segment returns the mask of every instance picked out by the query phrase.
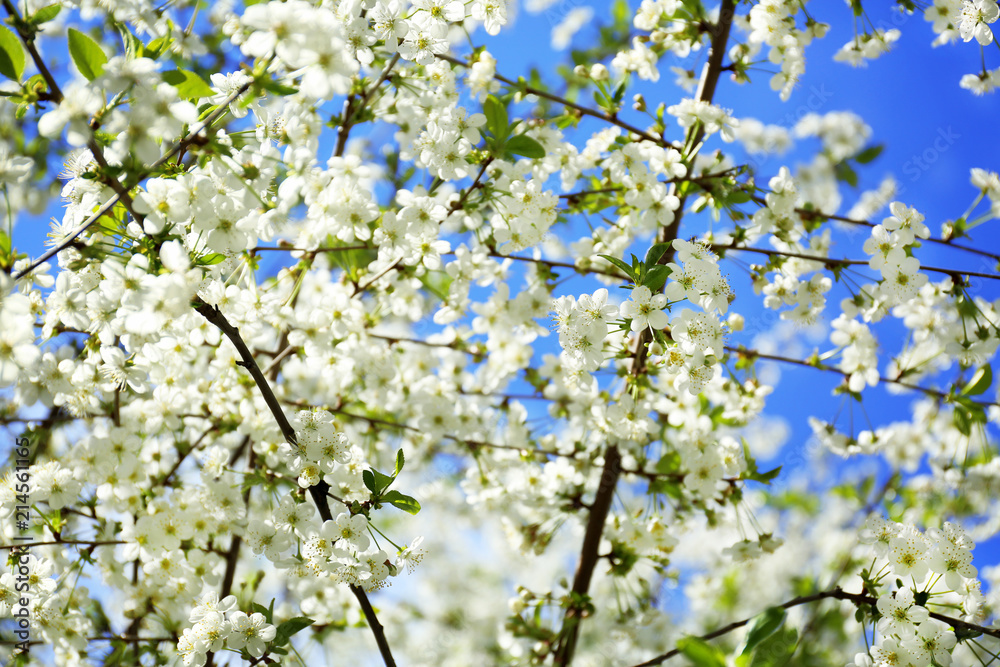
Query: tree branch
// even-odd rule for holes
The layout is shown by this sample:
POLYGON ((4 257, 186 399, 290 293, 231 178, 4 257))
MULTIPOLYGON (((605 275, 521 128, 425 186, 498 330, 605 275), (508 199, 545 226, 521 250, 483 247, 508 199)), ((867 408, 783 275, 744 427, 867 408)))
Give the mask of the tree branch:
MULTIPOLYGON (((493 79, 522 90, 526 93, 552 101, 577 111, 582 114, 599 119, 626 130, 644 139, 661 146, 672 147, 671 143, 625 122, 612 115, 602 111, 598 111, 575 103, 552 93, 529 86, 522 86, 517 82, 495 73, 493 79)), ((437 58, 466 68, 472 67, 470 63, 446 54, 436 54, 437 58)))
MULTIPOLYGON (((710 247, 714 250, 727 250, 751 252, 771 256, 781 256, 819 262, 827 266, 852 266, 869 265, 869 260, 860 260, 840 259, 810 255, 787 251, 782 251, 762 248, 734 245, 725 245, 715 244, 710 247)), ((949 275, 954 278, 963 276, 974 277, 996 280, 1000 280, 1000 275, 980 272, 921 265, 919 270, 949 275)))
MULTIPOLYGON (((296 445, 296 436, 266 378, 254 359, 250 350, 239 333, 238 328, 232 325, 217 307, 200 301, 194 304, 195 310, 223 332, 238 351, 242 361, 237 363, 248 371, 256 384, 287 442, 296 445)), ((351 584, 350 589, 358 600, 367 621, 374 635, 386 667, 396 667, 382 626, 379 622, 365 591, 361 587, 351 584)), ((323 522, 333 520, 327 497, 329 486, 324 480, 309 489, 323 522)))
MULTIPOLYGON (((843 591, 839 586, 833 589, 810 595, 797 597, 776 607, 786 609, 827 599, 847 600, 859 607, 876 605, 876 598, 862 594, 854 594, 843 591)), ((1000 638, 1000 628, 991 628, 971 623, 935 612, 929 612, 929 616, 949 625, 953 628, 1000 638)), ((724 635, 748 624, 755 617, 750 617, 721 627, 697 638, 707 641, 724 635)), ((675 648, 668 652, 632 667, 652 667, 680 654, 681 650, 675 648)))
MULTIPOLYGON (((612 445, 607 450, 599 488, 589 513, 579 564, 575 575, 570 604, 565 612, 555 657, 555 664, 560 667, 568 667, 572 661, 580 629, 580 610, 576 604, 584 599, 588 591, 594 568, 599 559, 597 551, 613 495, 621 472, 620 455, 616 446, 612 445)), ((713 98, 728 40, 731 24, 735 14, 735 0, 722 0, 718 23, 714 26, 709 54, 699 85, 697 98, 710 103, 713 98)), ((647 329, 639 334, 631 370, 633 377, 638 377, 645 365, 649 335, 647 329)), ((674 221, 660 230, 657 241, 662 243, 676 238, 683 212, 686 197, 681 199, 674 221)), ((696 147, 691 156, 685 156, 691 163, 704 131, 698 125, 693 140, 684 144, 696 147)), ((660 259, 660 263, 665 264, 672 260, 674 251, 671 245, 660 259)))
MULTIPOLYGON (((750 359, 758 358, 812 368, 825 371, 831 371, 840 374, 846 378, 850 376, 850 373, 845 372, 836 367, 816 361, 798 359, 777 355, 767 354, 742 347, 725 346, 725 351, 750 359)), ((909 383, 896 379, 879 376, 879 382, 895 384, 913 390, 934 396, 947 402, 952 402, 952 394, 942 391, 909 383)), ((969 398, 968 401, 985 408, 995 406, 1000 406, 1000 403, 980 401, 969 398)))
POLYGON ((365 106, 374 92, 389 76, 391 71, 401 57, 397 51, 385 67, 377 81, 366 91, 356 106, 354 104, 354 96, 349 96, 345 103, 342 122, 338 129, 337 136, 337 141, 334 153, 335 156, 342 156, 345 149, 350 130, 353 126, 353 119, 357 111, 365 106))

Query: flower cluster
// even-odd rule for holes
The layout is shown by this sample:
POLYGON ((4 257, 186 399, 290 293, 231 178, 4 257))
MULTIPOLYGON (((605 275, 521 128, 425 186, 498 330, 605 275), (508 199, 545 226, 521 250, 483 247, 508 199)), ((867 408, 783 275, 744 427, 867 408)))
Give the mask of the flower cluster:
POLYGON ((796 26, 796 16, 802 5, 786 0, 766 0, 753 6, 747 16, 739 25, 749 32, 746 44, 733 49, 746 64, 752 62, 764 44, 769 47, 768 59, 771 63, 780 64, 780 71, 772 76, 770 83, 772 90, 780 90, 781 100, 788 100, 794 87, 805 71, 804 51, 814 38, 823 37, 829 26, 808 18, 805 31, 796 26))
POLYGON ((870 33, 865 33, 846 43, 834 56, 834 60, 847 63, 855 67, 866 65, 866 60, 873 60, 888 52, 901 35, 900 30, 894 28, 889 30, 877 29, 870 33))
MULTIPOLYGON (((609 325, 619 315, 619 308, 608 302, 608 290, 602 288, 590 295, 581 295, 579 299, 567 295, 555 300, 552 306, 562 348, 561 359, 570 372, 592 372, 598 370, 605 361, 605 341, 608 335, 609 325)), ((629 316, 622 312, 625 317, 629 316)))
POLYGON ((297 474, 299 485, 304 488, 317 485, 323 475, 332 474, 341 465, 351 461, 351 451, 346 436, 338 430, 332 414, 324 411, 303 411, 298 412, 292 423, 296 433, 296 443, 283 443, 282 449, 289 462, 289 467, 293 473, 297 474))
POLYGON ((931 231, 923 224, 924 216, 900 202, 892 202, 889 207, 893 215, 884 219, 882 224, 872 228, 871 236, 864 244, 863 250, 872 257, 869 262, 870 269, 881 271, 882 277, 879 291, 888 306, 908 302, 916 296, 919 290, 927 281, 927 276, 919 273, 920 261, 910 253, 916 239, 927 239, 931 231))
POLYGON ((255 612, 249 615, 238 609, 236 597, 231 595, 220 600, 216 593, 208 593, 192 610, 189 619, 194 625, 184 630, 178 641, 177 650, 186 667, 199 667, 205 664, 208 652, 217 652, 227 648, 237 651, 245 651, 254 658, 262 658, 267 648, 267 644, 276 638, 277 629, 267 622, 263 614, 255 612))
POLYGON ((329 577, 338 582, 353 585, 359 585, 370 591, 387 586, 386 578, 397 574, 397 568, 386 552, 376 547, 370 548, 368 520, 364 515, 342 512, 332 520, 325 521, 319 529, 304 541, 302 551, 305 563, 316 577, 329 577))
MULTIPOLYGON (((883 590, 877 601, 879 641, 870 651, 874 667, 927 667, 933 663, 946 667, 952 664, 951 652, 958 641, 951 625, 930 617, 930 608, 937 607, 943 610, 959 607, 964 611, 964 618, 973 622, 980 619, 983 601, 976 569, 971 563, 974 543, 960 526, 945 522, 941 529, 930 529, 924 534, 911 525, 890 522, 874 514, 867 521, 861 541, 873 545, 875 560, 871 568, 861 574, 874 590, 883 590), (909 581, 913 586, 893 588, 890 582, 909 581)), ((862 657, 853 664, 866 664, 862 657)))

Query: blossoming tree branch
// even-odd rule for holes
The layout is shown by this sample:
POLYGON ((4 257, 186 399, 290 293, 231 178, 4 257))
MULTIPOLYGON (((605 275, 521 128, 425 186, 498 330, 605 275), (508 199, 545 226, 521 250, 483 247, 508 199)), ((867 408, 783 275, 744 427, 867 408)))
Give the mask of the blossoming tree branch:
MULTIPOLYGON (((974 544, 997 533, 997 405, 991 365, 1000 342, 999 249, 978 226, 1000 217, 1000 177, 986 165, 968 165, 968 196, 947 220, 930 220, 886 180, 845 213, 840 205, 882 150, 863 119, 849 110, 809 113, 788 127, 757 122, 719 92, 721 80, 788 101, 805 72, 807 47, 827 34, 826 7, 790 0, 649 0, 609 3, 597 40, 552 69, 512 72, 490 52, 493 35, 521 30, 505 0, 306 0, 199 3, 2 1, 0 113, 0 423, 14 444, 0 482, 0 659, 7 665, 616 665, 940 667, 1000 661, 1000 629, 993 626, 995 568, 972 565, 974 544), (827 381, 797 407, 816 449, 784 460, 798 477, 758 462, 782 436, 767 403, 775 365, 827 381), (826 323, 826 338, 811 354, 769 345, 765 321, 791 323, 801 336, 826 323), (819 139, 810 163, 790 165, 780 158, 795 137, 819 139), (40 215, 52 218, 45 251, 24 251, 40 215), (865 408, 886 394, 904 399, 897 413, 865 408), (673 69, 679 88, 663 86, 671 57, 697 64, 673 69), (948 249, 951 263, 926 260, 934 247, 948 249)), ((954 75, 967 96, 1000 86, 993 27, 1000 11, 995 0, 896 1, 897 16, 926 18, 929 42, 978 52, 981 71, 954 75)), ((845 73, 892 50, 901 30, 876 27, 861 0, 849 0, 855 36, 836 53, 845 73)), ((570 3, 552 39, 567 42, 594 10, 570 3)))

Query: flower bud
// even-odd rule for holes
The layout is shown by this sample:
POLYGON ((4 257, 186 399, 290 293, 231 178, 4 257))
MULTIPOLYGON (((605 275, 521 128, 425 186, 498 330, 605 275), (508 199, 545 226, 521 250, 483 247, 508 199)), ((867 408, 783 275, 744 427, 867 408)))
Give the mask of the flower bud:
POLYGON ((596 81, 605 81, 609 80, 610 76, 606 66, 600 63, 597 63, 590 68, 590 78, 596 81))

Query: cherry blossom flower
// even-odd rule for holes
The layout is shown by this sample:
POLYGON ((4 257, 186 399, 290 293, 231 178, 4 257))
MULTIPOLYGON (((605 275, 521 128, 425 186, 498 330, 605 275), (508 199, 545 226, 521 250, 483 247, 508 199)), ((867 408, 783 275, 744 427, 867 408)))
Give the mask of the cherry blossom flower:
POLYGON ((662 294, 653 295, 648 287, 641 285, 632 290, 631 299, 621 305, 619 311, 622 317, 631 319, 631 331, 641 331, 648 326, 652 329, 663 329, 669 322, 669 317, 663 310, 667 303, 667 297, 662 294))

